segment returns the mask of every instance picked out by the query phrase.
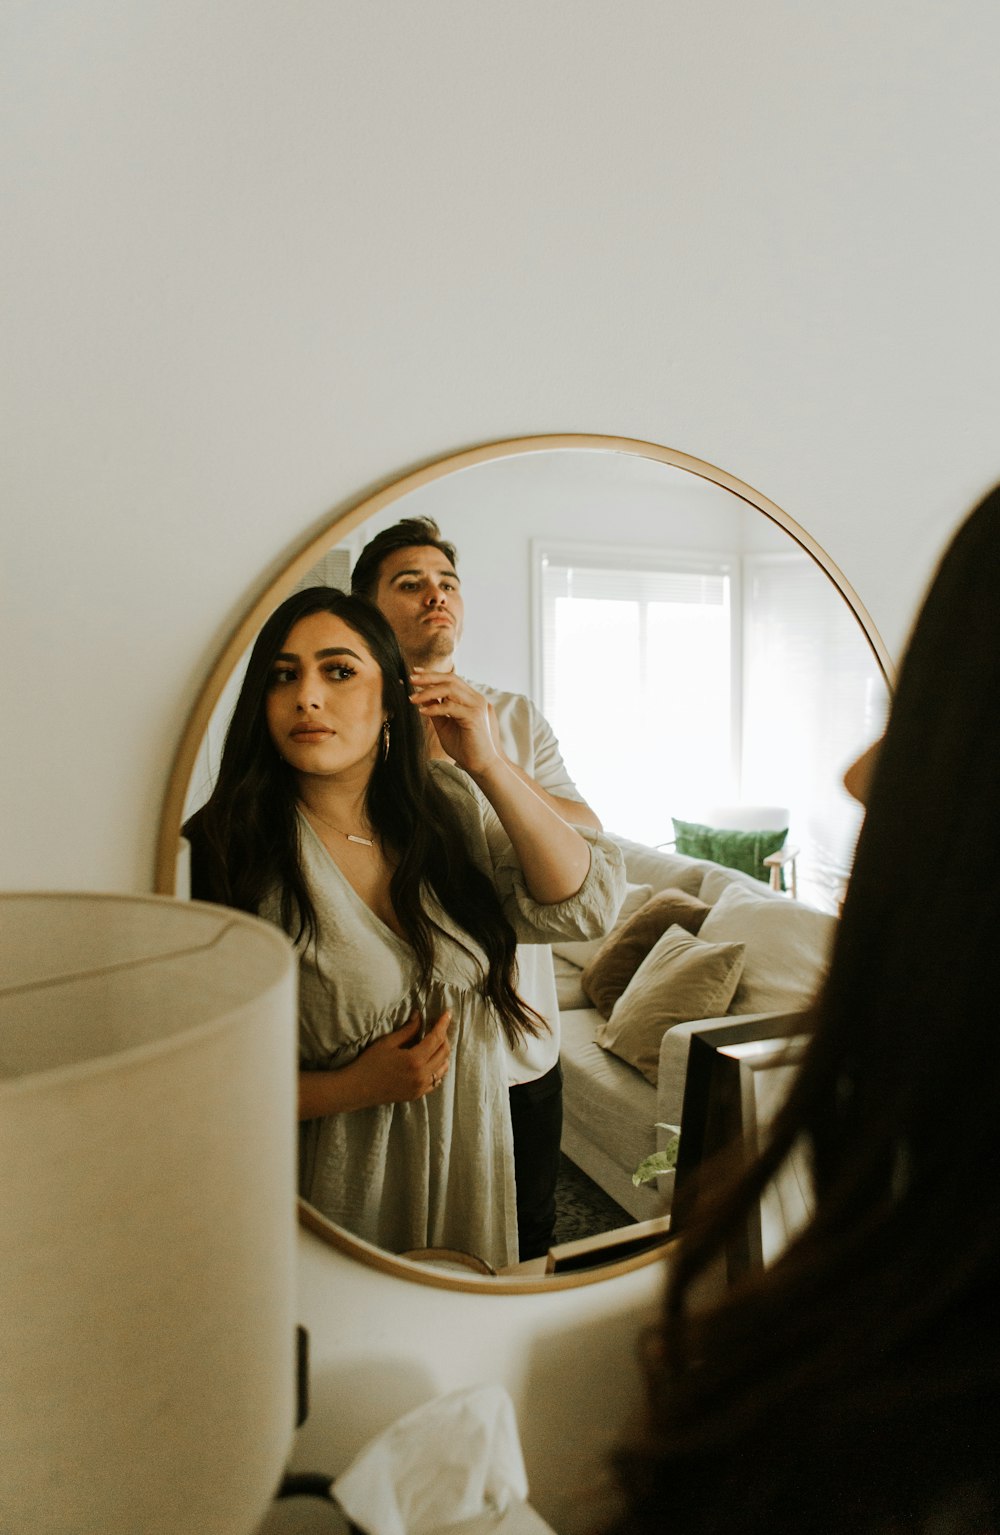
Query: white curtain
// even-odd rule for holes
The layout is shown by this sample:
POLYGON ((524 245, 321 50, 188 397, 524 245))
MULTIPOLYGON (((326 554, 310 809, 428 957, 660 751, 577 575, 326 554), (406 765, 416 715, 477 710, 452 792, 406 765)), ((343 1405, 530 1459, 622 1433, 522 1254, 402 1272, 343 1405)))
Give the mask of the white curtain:
POLYGON ((841 776, 851 761, 883 729, 886 693, 881 674, 849 608, 805 554, 747 555, 744 560, 744 722, 742 734, 741 799, 786 804, 790 810, 790 841, 799 847, 800 895, 818 905, 835 910, 850 869, 862 812, 841 787, 841 776))

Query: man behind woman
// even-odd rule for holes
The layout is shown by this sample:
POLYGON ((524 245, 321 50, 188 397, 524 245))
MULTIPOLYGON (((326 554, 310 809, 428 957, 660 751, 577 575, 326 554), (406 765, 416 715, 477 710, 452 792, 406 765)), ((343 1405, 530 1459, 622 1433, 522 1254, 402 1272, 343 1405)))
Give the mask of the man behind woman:
POLYGON ((503 1045, 543 1026, 515 988, 515 944, 600 934, 611 923, 625 887, 621 854, 606 838, 570 827, 496 753, 485 706, 407 675, 391 628, 368 600, 316 587, 287 599, 265 624, 252 652, 211 799, 185 827, 193 850, 193 894, 261 914, 286 930, 300 948, 300 1190, 316 1207, 349 1230, 393 1251, 442 1246, 471 1252, 499 1269, 518 1260, 511 1132, 503 1045), (429 762, 422 721, 431 720, 450 762, 429 762))
MULTIPOLYGON (((602 830, 599 818, 584 800, 570 776, 551 726, 528 696, 469 681, 458 672, 458 652, 468 607, 457 568, 458 552, 429 517, 407 517, 377 533, 363 548, 352 571, 352 591, 373 601, 391 624, 409 669, 448 675, 449 687, 469 700, 478 693, 488 709, 493 741, 510 766, 556 814, 573 825, 602 830)), ((546 1254, 554 1234, 563 1117, 559 1014, 551 950, 536 942, 518 947, 518 990, 547 1025, 534 1036, 524 1035, 508 1048, 508 1076, 514 1152, 519 1251, 522 1260, 546 1254)), ((425 732, 429 756, 440 759, 446 755, 430 719, 425 732)))
POLYGON ((649 1341, 649 1403, 642 1432, 618 1460, 628 1507, 620 1529, 639 1535, 912 1532, 928 1535, 996 1535, 1000 1528, 1000 1159, 996 1114, 1000 1096, 1000 1038, 997 969, 1000 916, 1000 495, 998 488, 969 517, 947 551, 912 633, 884 741, 873 764, 868 808, 826 985, 815 1007, 815 1033, 797 1081, 760 1161, 705 1209, 700 1224, 678 1242, 662 1324, 649 1341), (707 1311, 694 1300, 694 1285, 794 1146, 804 1141, 812 1159, 817 1207, 810 1223, 780 1259, 707 1311))

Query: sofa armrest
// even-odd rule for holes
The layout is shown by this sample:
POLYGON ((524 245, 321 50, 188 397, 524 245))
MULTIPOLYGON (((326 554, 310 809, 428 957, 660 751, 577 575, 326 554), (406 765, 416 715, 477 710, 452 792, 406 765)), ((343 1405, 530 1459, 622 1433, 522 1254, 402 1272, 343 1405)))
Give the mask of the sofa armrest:
POLYGON ((680 1126, 681 1121, 688 1057, 691 1036, 714 1028, 731 1027, 736 1023, 746 1023, 787 1016, 787 1012, 762 1012, 753 1014, 731 1014, 719 1018, 693 1021, 675 1025, 664 1033, 660 1048, 657 1087, 657 1123, 680 1126))

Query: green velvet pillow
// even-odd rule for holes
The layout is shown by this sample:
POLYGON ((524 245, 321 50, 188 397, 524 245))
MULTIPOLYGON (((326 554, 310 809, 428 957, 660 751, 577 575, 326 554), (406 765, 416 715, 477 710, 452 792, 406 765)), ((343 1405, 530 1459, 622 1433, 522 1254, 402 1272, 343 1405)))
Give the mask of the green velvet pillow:
POLYGON ((783 848, 787 838, 787 828, 775 831, 747 831, 716 828, 672 818, 676 841, 676 851, 685 855, 708 860, 749 874, 765 883, 769 882, 770 870, 764 867, 763 859, 783 848))

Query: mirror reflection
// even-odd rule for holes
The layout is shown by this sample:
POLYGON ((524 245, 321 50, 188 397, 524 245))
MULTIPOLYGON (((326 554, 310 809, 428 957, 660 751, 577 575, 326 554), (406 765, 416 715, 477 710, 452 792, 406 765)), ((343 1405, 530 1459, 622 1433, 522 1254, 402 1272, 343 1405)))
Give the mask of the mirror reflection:
MULTIPOLYGON (((608 928, 624 896, 623 856, 609 839, 583 838, 497 750, 484 697, 427 653, 420 672, 402 659, 389 622, 368 599, 314 586, 289 597, 268 620, 254 646, 230 725, 213 794, 184 826, 192 851, 192 894, 263 915, 290 934, 300 954, 299 1043, 300 1191, 330 1219, 388 1250, 463 1250, 497 1270, 512 1267, 522 1255, 509 1084, 534 1065, 523 1046, 552 1032, 518 977, 516 944, 591 938, 608 928), (428 753, 424 727, 434 732, 436 751, 428 753)), ((405 547, 386 560, 389 591, 431 569, 427 551, 405 547)), ((433 619, 443 618, 444 588, 458 613, 458 580, 448 558, 448 580, 421 581, 419 599, 433 619)), ((532 1134, 528 1167, 534 1174, 538 1139, 532 1134)), ((398 602, 399 609, 420 615, 415 601, 398 602)))
MULTIPOLYGON (((374 1236, 390 1249, 457 1248, 502 1269, 542 1266, 551 1244, 661 1213, 669 1196, 669 1176, 636 1187, 631 1173, 657 1147, 657 1122, 678 1123, 689 1025, 696 1018, 803 1005, 822 966, 852 856, 860 816, 839 782, 845 766, 882 728, 887 698, 884 679, 864 633, 833 583, 787 533, 729 491, 679 467, 633 454, 579 449, 526 453, 457 470, 401 497, 331 548, 300 585, 345 584, 364 544, 405 516, 431 518, 458 557, 429 544, 403 545, 378 570, 373 595, 396 630, 409 662, 486 700, 492 736, 559 825, 603 826, 624 853, 628 886, 617 929, 654 903, 656 933, 622 985, 593 968, 602 940, 562 931, 554 945, 518 948, 518 991, 551 1025, 540 1041, 529 1037, 522 1154, 513 1198, 536 1182, 535 1214, 518 1208, 524 1246, 494 1240, 498 1210, 512 1197, 507 1172, 495 1183, 481 1173, 482 1152, 458 1152, 455 1167, 467 1167, 461 1218, 437 1227, 410 1214, 394 1234, 374 1236), (652 1020, 639 1019, 640 1046, 611 1018, 639 964, 652 955, 676 991, 677 966, 701 940, 691 912, 677 909, 677 891, 708 908, 724 893, 732 850, 684 849, 692 826, 772 838, 756 899, 784 902, 808 937, 809 962, 769 988, 720 960, 711 1010, 677 1019, 657 1001, 652 1020), (662 952, 670 933, 677 955, 662 952)), ((316 1146, 327 1135, 331 1164, 352 1162, 350 1199, 341 1198, 333 1218, 370 1239, 386 1194, 371 1144, 359 1158, 339 1144, 354 1113, 312 1116, 303 1133, 303 1187, 315 1191, 316 1146)), ((304 809, 301 836, 363 902, 365 845, 339 837, 346 801, 333 809, 329 835, 304 809)), ((216 778, 222 739, 246 667, 239 667, 216 709, 191 782, 185 816, 203 804, 216 778)), ((417 1009, 430 1040, 449 998, 426 983, 417 1009)), ((458 760, 426 715, 422 726, 434 757, 458 760)), ((332 1069, 346 1045, 326 1039, 321 1060, 332 1069)), ((400 944, 390 900, 377 919, 400 944)), ((483 1101, 482 1069, 460 1101, 483 1101)), ((520 1083, 507 1055, 515 1127, 520 1083)), ((397 990, 393 1022, 405 1026, 410 1016, 397 990)), ((400 979, 369 955, 361 970, 400 979)), ((452 1044, 443 1079, 458 1083, 452 1044)))

